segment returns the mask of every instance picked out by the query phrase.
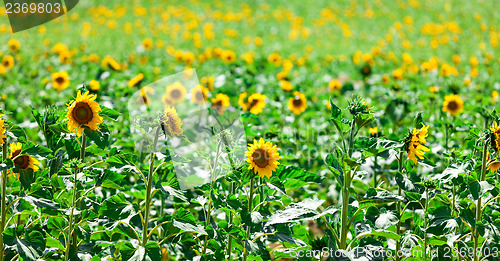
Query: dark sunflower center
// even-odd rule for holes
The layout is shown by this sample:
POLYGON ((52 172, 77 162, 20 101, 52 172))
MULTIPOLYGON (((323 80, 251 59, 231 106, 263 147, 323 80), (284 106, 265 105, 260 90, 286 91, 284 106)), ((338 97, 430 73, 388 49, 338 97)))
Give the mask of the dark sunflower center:
POLYGON ((55 81, 59 84, 63 84, 65 81, 66 80, 62 77, 60 76, 56 78, 55 81))
POLYGON ((200 101, 204 101, 205 99, 204 95, 202 91, 198 91, 195 95, 196 100, 200 101))
POLYGON ((173 99, 179 99, 181 97, 181 93, 180 90, 176 89, 175 89, 171 91, 171 95, 173 99))
POLYGON ((8 60, 5 60, 1 63, 6 67, 8 67, 10 63, 8 60))
POLYGON ((25 155, 21 155, 21 156, 16 157, 14 161, 15 165, 19 166, 19 168, 24 170, 28 168, 29 164, 29 156, 25 155))
POLYGON ((252 157, 255 164, 260 168, 264 168, 268 165, 269 165, 270 158, 268 153, 266 150, 262 149, 258 149, 253 152, 252 157))
POLYGON ((213 106, 218 107, 222 106, 222 102, 223 101, 220 100, 216 101, 214 104, 213 102, 213 106))
POLYGON ((295 97, 292 103, 293 103, 294 107, 300 107, 302 105, 302 101, 299 97, 295 97))
POLYGON ((73 111, 73 117, 75 121, 79 124, 86 124, 90 122, 93 118, 93 114, 92 110, 88 104, 84 102, 80 102, 75 105, 75 107, 73 111))
POLYGON ((249 107, 250 109, 257 105, 259 101, 255 99, 253 100, 252 101, 249 105, 249 107))
POLYGON ((450 101, 448 104, 448 109, 452 111, 456 110, 458 109, 458 105, 456 101, 450 101))

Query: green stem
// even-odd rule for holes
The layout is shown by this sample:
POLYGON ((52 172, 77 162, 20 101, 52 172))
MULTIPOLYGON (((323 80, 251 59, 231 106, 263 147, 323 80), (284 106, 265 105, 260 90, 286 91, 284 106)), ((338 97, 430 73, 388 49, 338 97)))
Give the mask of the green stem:
MULTIPOLYGON (((226 251, 228 255, 228 260, 231 261, 232 240, 232 239, 231 235, 228 235, 228 240, 227 251, 226 251)), ((234 183, 232 180, 229 186, 229 193, 230 195, 234 194, 234 183)), ((228 211, 229 220, 228 224, 230 225, 233 224, 233 215, 231 211, 228 211)))
MULTIPOLYGON (((217 147, 216 157, 214 161, 213 165, 211 169, 211 185, 209 195, 207 213, 205 219, 206 223, 206 227, 210 225, 211 216, 212 204, 212 200, 211 195, 213 191, 214 183, 216 179, 215 175, 219 158, 221 154, 220 148, 221 146, 221 141, 219 141, 217 147)), ((208 240, 208 235, 206 235, 202 254, 205 255, 208 245, 209 238, 208 240)))
MULTIPOLYGON (((250 214, 252 210, 253 199, 254 189, 254 178, 252 177, 250 181, 250 193, 248 201, 248 210, 250 214)), ((244 252, 243 257, 243 261, 245 261, 247 260, 248 252, 245 246, 246 240, 244 243, 243 241, 244 252)), ((247 224, 247 232, 246 239, 247 241, 250 237, 251 232, 250 229, 250 224, 247 224)))
MULTIPOLYGON (((347 238, 349 230, 349 223, 348 212, 350 192, 349 191, 352 176, 353 176, 352 170, 344 173, 344 180, 342 190, 342 197, 343 203, 342 201, 341 218, 341 239, 339 249, 347 249, 347 238)), ((350 136, 348 148, 348 158, 352 157, 355 132, 355 119, 353 118, 351 125, 350 136)))
MULTIPOLYGON (((400 235, 401 231, 401 215, 402 217, 401 208, 401 203, 399 200, 396 204, 396 210, 399 216, 399 220, 396 226, 396 234, 400 235)), ((403 149, 400 153, 398 161, 398 171, 401 175, 402 173, 403 169, 403 165, 404 159, 403 161, 404 153, 403 149)), ((400 255, 399 255, 401 244, 399 240, 396 243, 396 261, 400 261, 401 259, 400 255)), ((398 188, 398 196, 402 197, 402 192, 401 188, 398 188)))
POLYGON ((424 229, 425 227, 423 242, 424 240, 424 246, 423 250, 424 254, 424 261, 427 261, 427 237, 428 221, 427 212, 428 214, 429 196, 429 192, 427 188, 426 191, 426 198, 424 216, 424 229))
MULTIPOLYGON (((70 247, 70 243, 73 238, 73 244, 76 248, 78 243, 75 239, 77 233, 73 233, 73 228, 74 222, 73 224, 74 214, 75 204, 76 200, 77 186, 78 171, 79 170, 75 169, 73 170, 74 174, 73 179, 73 187, 72 200, 69 218, 68 225, 68 233, 66 245, 65 260, 68 261, 69 259, 70 247)), ((83 143, 81 147, 84 147, 83 143)))
POLYGON ((143 224, 143 233, 142 246, 145 246, 148 240, 148 230, 149 212, 149 208, 151 201, 151 191, 153 179, 153 173, 154 165, 155 153, 160 133, 161 127, 157 127, 156 132, 154 138, 153 147, 152 147, 150 163, 148 174, 147 186, 146 191, 146 200, 144 217, 143 224))
MULTIPOLYGON (((2 183, 1 200, 1 210, 0 231, 0 261, 3 261, 4 257, 3 233, 5 226, 6 215, 7 209, 5 208, 6 202, 6 192, 7 174, 7 170, 3 170, 1 178, 2 178, 1 183, 2 183)), ((4 142, 3 147, 2 145, 3 151, 3 156, 2 160, 5 161, 7 158, 7 142, 4 142)))
MULTIPOLYGON (((473 236, 474 234, 474 259, 475 261, 479 261, 480 257, 480 256, 477 252, 477 250, 479 246, 479 239, 480 235, 478 231, 477 223, 481 221, 482 209, 482 199, 481 195, 480 195, 477 201, 476 208, 476 223, 474 229, 473 236)), ((485 181, 486 177, 487 166, 488 144, 486 141, 484 141, 482 155, 481 176, 481 180, 479 181, 485 181)))

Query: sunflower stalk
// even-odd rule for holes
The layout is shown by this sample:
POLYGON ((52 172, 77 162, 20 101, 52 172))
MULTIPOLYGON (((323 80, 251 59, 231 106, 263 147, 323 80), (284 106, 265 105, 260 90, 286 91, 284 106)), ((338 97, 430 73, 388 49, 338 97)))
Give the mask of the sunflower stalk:
MULTIPOLYGON (((5 206, 6 204, 6 192, 7 174, 7 170, 3 170, 1 176, 2 189, 1 194, 1 210, 0 231, 0 261, 4 261, 4 250, 3 233, 5 226, 6 214, 7 210, 5 206)), ((4 142, 3 146, 2 147, 2 159, 4 162, 7 158, 7 142, 4 142)))
MULTIPOLYGON (((478 229, 478 222, 481 222, 482 208, 482 198, 480 194, 476 205, 476 217, 474 229, 473 233, 474 245, 474 261, 479 261, 481 255, 477 251, 477 250, 479 246, 479 239, 480 235, 478 229)), ((483 148, 482 152, 481 175, 481 182, 486 180, 487 165, 488 157, 488 144, 487 140, 484 140, 483 148)), ((486 126, 487 124, 487 120, 485 124, 486 126)))
MULTIPOLYGON (((250 193, 248 201, 248 210, 250 214, 251 212, 253 207, 252 206, 253 202, 254 190, 254 178, 253 176, 250 180, 250 186, 249 193, 250 193)), ((243 241, 244 252, 243 257, 243 261, 246 261, 248 256, 248 251, 246 248, 246 241, 244 243, 243 241)), ((247 240, 250 238, 251 231, 250 228, 250 224, 247 224, 247 231, 246 240, 247 240)))
POLYGON ((144 247, 146 244, 148 240, 148 233, 149 211, 149 207, 151 203, 151 193, 153 178, 154 162, 156 149, 160 133, 161 128, 160 126, 156 128, 156 130, 154 138, 153 145, 151 152, 150 166, 149 167, 147 182, 146 197, 145 207, 144 214, 143 227, 143 231, 142 246, 144 247))
MULTIPOLYGON (((350 194, 349 190, 352 179, 354 175, 354 171, 350 170, 349 172, 345 172, 344 176, 344 180, 342 190, 342 200, 341 225, 341 237, 339 249, 347 249, 347 238, 349 230, 349 219, 348 214, 349 200, 350 194)), ((354 117, 351 123, 350 137, 348 147, 348 158, 352 157, 354 142, 356 122, 354 117)))
MULTIPOLYGON (((396 204, 396 211, 398 215, 399 219, 398 223, 396 225, 396 234, 400 235, 401 233, 401 215, 402 217, 401 208, 401 203, 399 200, 396 204)), ((401 150, 398 160, 398 172, 402 174, 403 168, 404 158, 404 150, 401 150)), ((396 243, 396 261, 400 261, 401 259, 400 255, 399 254, 401 246, 401 242, 398 240, 396 243)), ((402 189, 398 187, 398 196, 401 197, 402 195, 402 189)))
POLYGON ((75 223, 74 220, 74 212, 77 195, 77 189, 78 169, 74 169, 73 172, 74 176, 73 177, 73 186, 72 197, 70 213, 68 223, 68 235, 66 239, 66 242, 65 261, 69 261, 70 246, 71 241, 75 250, 76 251, 78 247, 78 242, 76 233, 74 233, 74 229, 73 227, 75 223))

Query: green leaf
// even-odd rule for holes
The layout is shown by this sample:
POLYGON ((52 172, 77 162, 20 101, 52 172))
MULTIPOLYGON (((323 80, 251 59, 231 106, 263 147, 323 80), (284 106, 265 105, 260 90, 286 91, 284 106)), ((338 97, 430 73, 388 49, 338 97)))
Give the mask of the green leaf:
POLYGON ((0 171, 8 170, 12 168, 14 165, 13 161, 11 159, 7 159, 2 163, 0 165, 0 171))
POLYGON ((356 127, 357 125, 358 130, 362 128, 370 123, 375 119, 373 115, 370 113, 368 114, 357 114, 355 117, 356 127))
POLYGON ((483 181, 477 182, 479 181, 475 181, 469 184, 469 189, 472 195, 474 200, 476 200, 483 196, 486 193, 494 189, 495 187, 487 182, 488 181, 483 181))
POLYGON ((418 129, 422 127, 423 123, 422 114, 421 112, 418 112, 414 120, 414 127, 418 129))
POLYGON ((118 112, 112 109, 108 108, 104 106, 100 106, 101 108, 100 115, 110 119, 116 121, 121 114, 121 113, 118 112))
POLYGON ((99 125, 100 129, 93 131, 87 127, 86 126, 84 131, 88 138, 93 141, 97 144, 99 148, 104 149, 109 145, 110 131, 107 126, 107 125, 103 123, 99 125))

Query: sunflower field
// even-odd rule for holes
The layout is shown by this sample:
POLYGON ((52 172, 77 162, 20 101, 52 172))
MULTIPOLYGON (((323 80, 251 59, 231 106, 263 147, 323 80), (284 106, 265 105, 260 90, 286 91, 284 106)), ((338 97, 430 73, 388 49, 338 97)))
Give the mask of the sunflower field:
POLYGON ((412 260, 467 261, 500 260, 500 114, 495 111, 500 101, 500 14, 496 0, 393 0, 283 1, 159 0, 101 1, 82 1, 62 16, 38 26, 14 34, 8 15, 16 9, 0 6, 0 261, 9 260, 134 260, 163 261, 172 260, 412 260))

